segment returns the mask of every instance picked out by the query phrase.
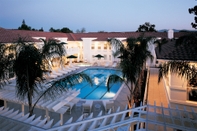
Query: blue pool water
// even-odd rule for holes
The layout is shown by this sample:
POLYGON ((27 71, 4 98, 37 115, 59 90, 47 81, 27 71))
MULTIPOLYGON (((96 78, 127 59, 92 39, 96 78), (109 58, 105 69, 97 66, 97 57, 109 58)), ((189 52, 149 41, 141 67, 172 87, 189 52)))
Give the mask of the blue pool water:
POLYGON ((121 76, 121 71, 113 69, 99 68, 90 68, 85 70, 82 72, 88 74, 94 83, 92 87, 89 83, 85 82, 84 81, 72 87, 73 88, 80 89, 80 93, 77 97, 84 99, 91 99, 95 100, 104 99, 111 99, 115 96, 122 84, 122 83, 119 82, 111 84, 110 92, 107 92, 107 87, 106 89, 107 81, 107 80, 110 74, 115 74, 121 76))

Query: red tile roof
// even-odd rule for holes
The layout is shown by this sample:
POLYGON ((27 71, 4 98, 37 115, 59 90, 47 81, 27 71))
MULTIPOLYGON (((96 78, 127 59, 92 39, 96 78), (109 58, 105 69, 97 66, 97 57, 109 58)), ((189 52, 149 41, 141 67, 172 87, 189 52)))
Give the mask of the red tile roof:
MULTIPOLYGON (((98 38, 94 41, 107 41, 109 37, 110 38, 127 38, 132 37, 136 38, 143 34, 140 32, 99 32, 81 33, 69 33, 51 32, 44 32, 36 31, 18 30, 13 30, 0 28, 0 42, 13 42, 13 38, 14 39, 18 38, 18 36, 24 37, 28 37, 29 39, 30 40, 35 41, 35 39, 30 39, 30 37, 46 37, 46 39, 51 39, 61 37, 67 38, 68 41, 82 41, 82 38, 98 38)), ((168 38, 167 32, 145 32, 144 35, 145 37, 149 36, 154 37, 168 38)), ((174 37, 181 36, 185 33, 184 32, 174 33, 174 37)))
POLYGON ((17 42, 17 41, 19 37, 23 37, 24 41, 29 42, 36 42, 39 40, 34 39, 30 36, 26 35, 28 36, 24 36, 20 34, 18 34, 16 33, 11 30, 3 29, 5 28, 0 28, 0 43, 13 43, 17 42))

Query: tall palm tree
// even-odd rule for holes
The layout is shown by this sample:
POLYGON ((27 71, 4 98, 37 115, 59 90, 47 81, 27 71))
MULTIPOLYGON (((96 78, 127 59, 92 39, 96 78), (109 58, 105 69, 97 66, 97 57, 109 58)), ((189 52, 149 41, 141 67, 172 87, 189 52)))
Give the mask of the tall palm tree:
POLYGON ((150 51, 148 51, 148 42, 153 38, 149 37, 145 37, 141 36, 137 38, 131 38, 133 37, 127 38, 127 43, 128 44, 124 45, 118 40, 113 38, 110 42, 116 49, 117 51, 116 55, 120 55, 120 59, 121 58, 119 66, 122 71, 123 75, 123 78, 119 79, 114 75, 109 77, 108 81, 110 82, 114 82, 114 80, 121 81, 125 80, 127 81, 126 83, 130 82, 130 85, 126 87, 128 87, 130 91, 130 95, 128 96, 129 106, 130 107, 132 107, 132 98, 134 98, 134 102, 137 104, 139 103, 140 95, 141 78, 142 80, 143 78, 143 71, 145 68, 145 63, 148 58, 150 58, 152 61, 153 56, 152 56, 150 51))
MULTIPOLYGON (((18 97, 23 101, 26 97, 29 105, 29 109, 30 117, 33 113, 34 108, 39 100, 44 96, 49 96, 50 98, 54 98, 60 94, 65 91, 67 86, 63 88, 58 83, 58 87, 56 83, 56 82, 51 83, 51 87, 43 87, 39 85, 41 85, 40 83, 44 82, 43 72, 44 73, 51 70, 47 70, 46 66, 48 66, 46 62, 46 59, 50 59, 50 56, 52 56, 55 54, 59 55, 61 58, 62 54, 63 56, 64 50, 62 45, 56 45, 59 44, 53 41, 49 43, 45 43, 44 47, 40 50, 35 47, 34 44, 28 44, 23 41, 20 41, 20 42, 16 49, 16 59, 14 63, 14 70, 16 74, 16 93, 18 97), (37 100, 34 104, 32 100, 32 99, 36 96, 37 100), (42 88, 42 92, 38 89, 42 88)), ((84 74, 79 74, 81 73, 77 74, 73 74, 61 79, 62 80, 66 80, 68 84, 68 85, 72 85, 83 80, 85 80, 89 82, 91 82, 91 80, 84 74)))

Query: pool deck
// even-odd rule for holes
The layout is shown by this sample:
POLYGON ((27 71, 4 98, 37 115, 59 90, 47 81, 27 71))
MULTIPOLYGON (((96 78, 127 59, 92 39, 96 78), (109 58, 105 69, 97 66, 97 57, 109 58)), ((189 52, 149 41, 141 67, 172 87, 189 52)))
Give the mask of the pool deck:
MULTIPOLYGON (((121 110, 123 110, 127 104, 127 96, 128 92, 129 92, 127 87, 122 87, 121 90, 114 101, 114 110, 111 112, 114 112, 119 106, 121 110)), ((75 121, 83 114, 82 110, 82 106, 78 107, 75 104, 71 111, 71 115, 69 112, 66 112, 63 116, 63 123, 64 123, 71 117, 73 117, 73 121, 75 121)), ((93 100, 92 110, 93 114, 93 117, 98 115, 98 114, 100 111, 101 110, 103 110, 103 113, 105 113, 104 107, 101 100, 93 100), (95 105, 98 104, 101 106, 99 111, 98 109, 96 109, 95 105)), ((42 116, 43 119, 45 117, 46 111, 43 109, 35 108, 34 110, 34 114, 36 114, 36 117, 41 116, 42 116)), ((50 119, 54 119, 54 124, 60 120, 60 114, 53 112, 49 112, 50 119)), ((16 103, 8 102, 8 107, 13 108, 20 110, 21 110, 21 105, 16 103)), ((81 68, 72 72, 67 74, 68 75, 72 73, 81 72, 79 71, 83 70, 88 67, 81 67, 81 68)), ((28 113, 28 108, 29 107, 25 106, 25 114, 28 113)), ((79 105, 86 102, 82 99, 77 103, 81 103, 79 105)), ((96 65, 95 67, 97 67, 96 65)))
MULTIPOLYGON (((164 87, 162 81, 159 85, 157 82, 158 73, 158 69, 156 68, 151 68, 150 71, 150 75, 148 93, 148 100, 149 104, 153 105, 155 100, 158 106, 161 102, 165 105, 163 106, 167 106, 168 103, 164 87)), ((114 108, 113 113, 120 105, 120 109, 123 110, 127 104, 128 100, 127 101, 127 96, 129 92, 127 87, 123 87, 114 101, 114 108)), ((82 105, 81 107, 77 107, 76 104, 72 109, 71 114, 68 112, 66 112, 63 116, 63 123, 64 123, 71 117, 73 117, 73 121, 75 121, 83 114, 82 109, 82 105)), ((92 111, 93 113, 93 117, 97 116, 100 110, 103 110, 104 113, 105 111, 103 105, 101 101, 95 101, 97 100, 93 101, 92 111), (101 107, 99 111, 97 108, 96 110, 95 104, 97 104, 101 105, 101 107)), ((50 119, 54 119, 54 124, 60 120, 60 114, 53 112, 49 112, 50 119)), ((36 114, 36 117, 41 116, 42 116, 43 119, 45 116, 45 110, 36 108, 35 107, 34 114, 36 114)), ((10 108, 14 107, 15 109, 19 108, 17 109, 21 110, 21 105, 8 102, 8 105, 10 108)), ((79 72, 77 71, 82 70, 86 67, 83 67, 72 73, 79 72)), ((25 115, 28 111, 28 109, 29 108, 25 107, 25 115)), ((82 103, 86 102, 83 100, 81 100, 77 103, 82 103)))

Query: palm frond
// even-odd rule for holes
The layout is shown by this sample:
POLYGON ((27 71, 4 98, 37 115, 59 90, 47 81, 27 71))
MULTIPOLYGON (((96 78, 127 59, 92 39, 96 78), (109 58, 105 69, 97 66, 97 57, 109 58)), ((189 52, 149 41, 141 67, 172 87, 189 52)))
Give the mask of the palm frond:
POLYGON ((124 79, 117 75, 113 74, 109 76, 107 80, 107 89, 109 93, 111 86, 111 85, 117 82, 123 82, 124 80, 124 79))
POLYGON ((91 79, 87 74, 83 73, 79 73, 75 74, 72 74, 62 78, 54 82, 49 83, 52 85, 48 88, 47 88, 46 92, 45 90, 43 96, 45 97, 49 96, 53 98, 54 98, 58 95, 56 94, 61 94, 63 92, 68 90, 69 87, 70 89, 73 85, 81 83, 83 81, 84 81, 88 82, 92 87, 93 83, 91 79))
POLYGON ((162 67, 160 67, 159 71, 158 82, 160 82, 162 77, 165 76, 167 76, 169 72, 178 74, 180 77, 184 77, 188 80, 189 80, 197 76, 197 68, 194 66, 189 64, 189 62, 181 61, 170 61, 166 63, 164 63, 162 67))

